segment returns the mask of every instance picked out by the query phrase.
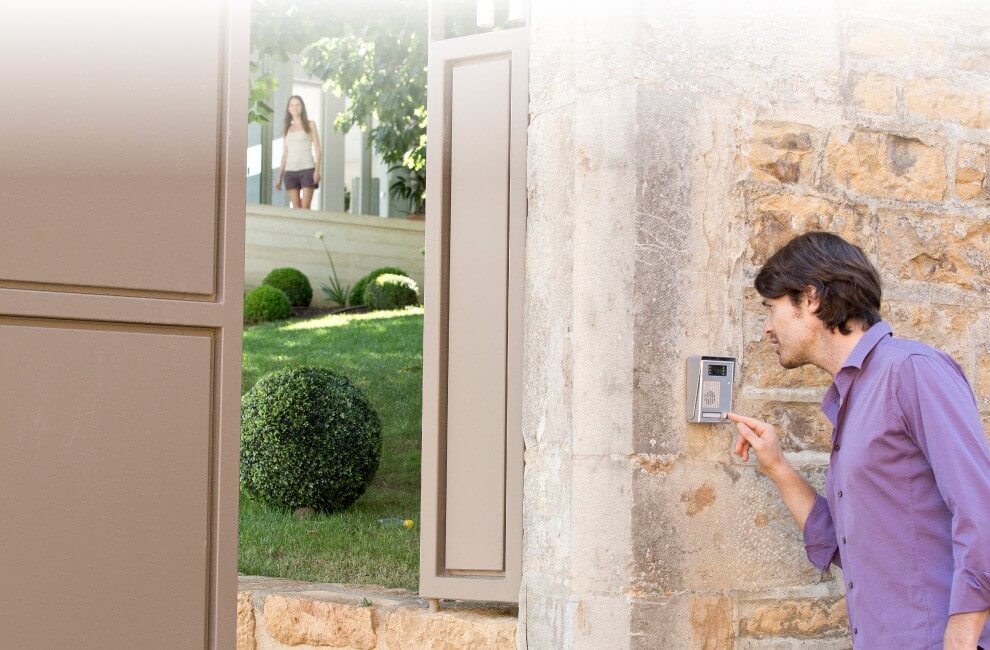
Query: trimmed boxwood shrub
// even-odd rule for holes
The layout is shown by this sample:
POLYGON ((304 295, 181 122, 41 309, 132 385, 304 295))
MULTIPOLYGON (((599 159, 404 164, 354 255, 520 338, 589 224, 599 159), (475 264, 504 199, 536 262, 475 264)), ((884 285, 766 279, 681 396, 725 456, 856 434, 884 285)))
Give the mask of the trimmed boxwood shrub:
POLYGON ((241 482, 247 492, 270 506, 283 509, 310 507, 323 513, 346 509, 363 494, 378 468, 381 452, 381 422, 362 392, 345 377, 327 368, 315 367, 299 367, 267 374, 242 399, 241 482))
POLYGON ((418 287, 415 281, 408 277, 390 274, 385 274, 378 277, 367 285, 364 297, 364 304, 371 310, 386 310, 399 309, 409 305, 418 305, 418 287))
POLYGON ((272 286, 281 290, 287 295, 292 306, 308 307, 312 301, 313 291, 307 276, 297 269, 290 267, 273 269, 263 280, 263 284, 272 286))
POLYGON ((292 308, 288 298, 284 292, 270 285, 260 285, 246 294, 244 304, 244 315, 245 321, 252 323, 286 319, 292 315, 292 308))
POLYGON ((407 273, 401 269, 394 267, 381 267, 373 271, 360 279, 351 290, 348 299, 348 305, 366 304, 364 300, 365 293, 368 283, 380 276, 386 274, 390 274, 409 277, 407 273))

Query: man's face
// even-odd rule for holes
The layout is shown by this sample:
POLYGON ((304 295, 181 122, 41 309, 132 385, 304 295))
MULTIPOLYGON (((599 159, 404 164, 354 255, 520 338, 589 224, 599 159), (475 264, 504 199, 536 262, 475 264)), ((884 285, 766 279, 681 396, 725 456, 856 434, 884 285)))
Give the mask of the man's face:
POLYGON ((813 347, 817 339, 818 330, 822 328, 822 323, 810 309, 808 300, 805 296, 801 297, 798 305, 794 305, 789 295, 773 299, 765 298, 762 303, 767 309, 767 317, 765 322, 764 331, 778 356, 779 363, 785 368, 792 369, 811 363, 813 347))

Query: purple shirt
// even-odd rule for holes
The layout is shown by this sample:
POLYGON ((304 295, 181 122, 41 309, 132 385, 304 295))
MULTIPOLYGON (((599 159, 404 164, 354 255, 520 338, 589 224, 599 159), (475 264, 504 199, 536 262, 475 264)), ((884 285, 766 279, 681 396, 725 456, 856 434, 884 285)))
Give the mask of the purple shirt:
MULTIPOLYGON (((990 453, 983 433, 974 394, 960 366, 949 355, 921 342, 894 338, 887 322, 879 322, 868 330, 850 354, 824 398, 822 408, 833 425, 831 457, 825 483, 825 497, 818 496, 803 531, 808 558, 823 572, 832 562, 843 570, 852 643, 857 648, 940 648, 949 615, 990 609, 990 453)), ((980 645, 990 649, 990 621, 981 634, 980 645)))

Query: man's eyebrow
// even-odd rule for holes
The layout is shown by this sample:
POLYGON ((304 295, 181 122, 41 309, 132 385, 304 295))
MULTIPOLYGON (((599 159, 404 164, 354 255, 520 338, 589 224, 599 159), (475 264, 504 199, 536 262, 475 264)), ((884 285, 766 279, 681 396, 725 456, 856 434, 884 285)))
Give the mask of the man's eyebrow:
POLYGON ((761 301, 761 304, 765 307, 769 307, 769 305, 765 299, 761 301))

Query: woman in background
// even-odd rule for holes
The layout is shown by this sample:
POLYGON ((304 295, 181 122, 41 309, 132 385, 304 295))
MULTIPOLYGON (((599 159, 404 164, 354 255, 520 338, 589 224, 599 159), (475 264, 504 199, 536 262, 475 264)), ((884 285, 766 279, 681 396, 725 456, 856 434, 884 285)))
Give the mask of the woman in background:
POLYGON ((284 120, 284 137, 283 152, 279 174, 275 184, 276 190, 281 190, 283 183, 289 194, 292 208, 310 209, 314 191, 319 187, 320 146, 316 123, 309 120, 303 100, 300 96, 294 95, 289 99, 284 120))

